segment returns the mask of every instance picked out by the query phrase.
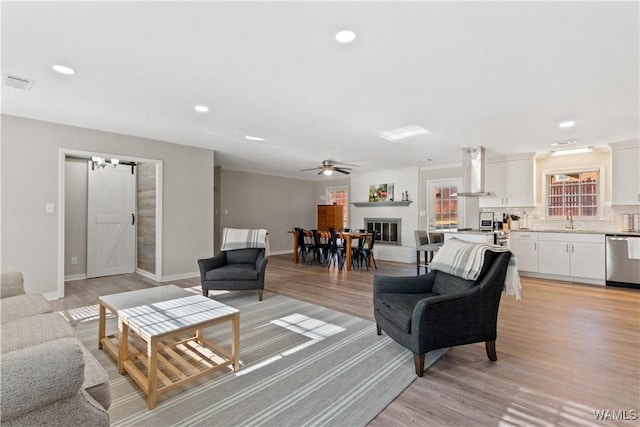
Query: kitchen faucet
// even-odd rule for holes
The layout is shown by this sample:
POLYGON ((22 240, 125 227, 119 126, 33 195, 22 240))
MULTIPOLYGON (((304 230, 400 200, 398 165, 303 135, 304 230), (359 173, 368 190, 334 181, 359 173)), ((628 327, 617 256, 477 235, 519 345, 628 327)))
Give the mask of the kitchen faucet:
POLYGON ((568 229, 574 229, 573 220, 573 218, 571 212, 569 212, 566 218, 565 228, 568 229))

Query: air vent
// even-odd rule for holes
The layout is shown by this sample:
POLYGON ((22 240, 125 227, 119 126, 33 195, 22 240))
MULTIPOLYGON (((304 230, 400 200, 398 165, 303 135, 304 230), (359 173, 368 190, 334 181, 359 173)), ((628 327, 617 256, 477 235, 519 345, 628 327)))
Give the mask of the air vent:
POLYGON ((10 87, 30 91, 35 81, 30 79, 13 75, 5 74, 4 77, 4 85, 10 87))

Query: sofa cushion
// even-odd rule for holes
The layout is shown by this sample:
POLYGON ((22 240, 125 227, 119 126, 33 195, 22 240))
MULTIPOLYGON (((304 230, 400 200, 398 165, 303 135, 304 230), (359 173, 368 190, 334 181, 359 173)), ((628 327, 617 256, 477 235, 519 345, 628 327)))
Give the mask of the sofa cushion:
POLYGON ((264 249, 250 248, 241 249, 226 251, 226 264, 255 264, 256 260, 260 253, 264 251, 264 249))
POLYGON ((21 272, 12 271, 14 272, 4 272, 0 274, 0 299, 25 294, 23 282, 23 276, 21 272))
POLYGON ((407 333, 411 332, 411 322, 414 308, 418 301, 436 294, 432 293, 398 294, 384 293, 380 293, 374 299, 374 309, 389 321, 407 333))
POLYGON ((259 273, 256 269, 254 264, 242 264, 238 263, 236 264, 229 264, 206 272, 205 277, 205 281, 235 281, 258 280, 259 273))
POLYGON ((53 308, 50 302, 44 298, 41 294, 28 294, 26 295, 21 295, 0 299, 0 323, 4 324, 4 323, 38 314, 43 314, 52 312, 53 308))
POLYGON ((2 365, 2 416, 3 424, 6 419, 23 415, 35 408, 48 405, 58 400, 67 398, 77 394, 82 384, 84 363, 82 352, 82 344, 74 337, 55 340, 12 352, 4 353, 1 359, 2 365))
POLYGON ((104 408, 109 409, 111 402, 111 391, 107 372, 86 347, 82 346, 85 365, 84 370, 84 379, 82 387, 88 394, 104 408))
POLYGON ((36 345, 61 338, 70 337, 75 337, 75 330, 59 313, 47 313, 16 320, 2 324, 0 332, 1 352, 5 353, 36 345))

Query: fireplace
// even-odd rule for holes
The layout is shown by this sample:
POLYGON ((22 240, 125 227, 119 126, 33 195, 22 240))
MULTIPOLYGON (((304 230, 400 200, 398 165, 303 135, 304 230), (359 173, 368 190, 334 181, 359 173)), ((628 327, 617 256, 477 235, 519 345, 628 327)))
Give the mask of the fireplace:
POLYGON ((376 243, 395 245, 401 245, 401 218, 365 218, 364 221, 367 232, 376 232, 376 243))

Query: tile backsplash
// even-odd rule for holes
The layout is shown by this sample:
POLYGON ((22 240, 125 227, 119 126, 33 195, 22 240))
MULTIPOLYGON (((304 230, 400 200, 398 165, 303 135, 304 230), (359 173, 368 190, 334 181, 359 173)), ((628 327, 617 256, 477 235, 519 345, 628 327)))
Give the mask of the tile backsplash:
MULTIPOLYGON (((622 229, 622 214, 640 214, 640 206, 636 205, 628 206, 605 206, 605 219, 584 220, 573 218, 574 229, 581 230, 590 230, 602 232, 620 232, 622 229)), ((502 213, 519 215, 522 220, 526 211, 528 222, 528 228, 544 230, 551 229, 563 229, 565 226, 565 220, 552 219, 543 219, 543 207, 538 207, 534 209, 515 208, 493 209, 482 209, 488 211, 494 211, 497 218, 502 218, 502 213)))

